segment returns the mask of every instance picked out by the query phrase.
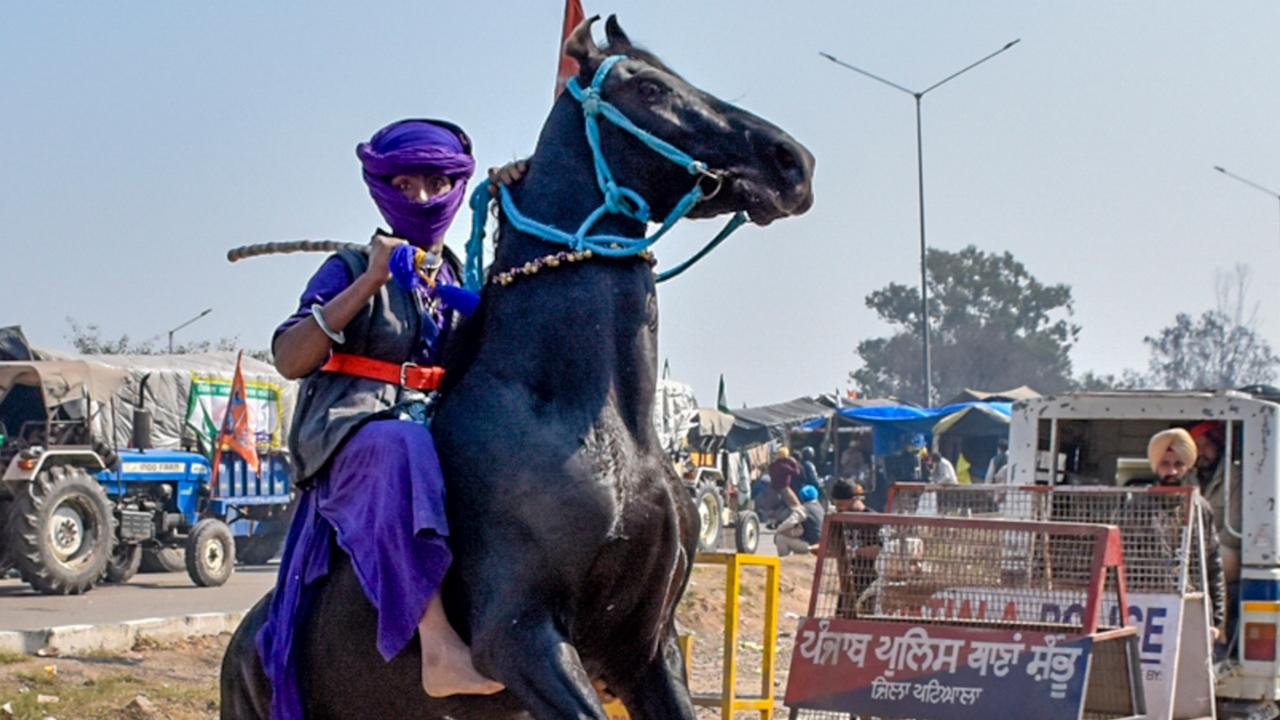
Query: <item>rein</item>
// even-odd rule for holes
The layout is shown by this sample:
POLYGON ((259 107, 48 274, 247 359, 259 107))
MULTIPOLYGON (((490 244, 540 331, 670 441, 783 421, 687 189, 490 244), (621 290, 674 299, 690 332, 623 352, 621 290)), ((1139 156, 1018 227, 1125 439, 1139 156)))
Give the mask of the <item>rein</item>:
MULTIPOLYGON (((597 184, 604 197, 603 203, 587 217, 574 233, 531 219, 518 210, 507 186, 499 188, 500 206, 514 229, 550 243, 567 246, 577 259, 589 259, 593 257, 622 258, 643 255, 650 259, 649 248, 700 202, 713 196, 720 190, 723 175, 674 146, 635 125, 620 111, 601 97, 601 88, 609 73, 626 56, 613 54, 602 62, 588 87, 582 88, 576 77, 570 79, 565 87, 582 106, 588 143, 592 152, 597 184), (649 203, 635 191, 617 183, 601 150, 599 120, 601 116, 619 128, 633 135, 655 152, 698 177, 693 186, 678 202, 652 235, 637 238, 606 234, 587 234, 605 215, 620 215, 645 223, 653 222, 649 203), (701 182, 705 178, 716 182, 710 193, 703 192, 701 182)), ((477 293, 483 285, 483 246, 489 191, 487 178, 475 188, 469 201, 473 214, 472 232, 466 246, 465 286, 477 293)), ((747 220, 744 212, 734 214, 719 233, 695 255, 674 268, 657 274, 656 282, 663 282, 680 274, 709 253, 747 220)), ((556 253, 503 274, 507 285, 516 278, 534 274, 544 266, 559 266, 563 253, 556 253), (542 262, 554 257, 557 262, 542 262)))

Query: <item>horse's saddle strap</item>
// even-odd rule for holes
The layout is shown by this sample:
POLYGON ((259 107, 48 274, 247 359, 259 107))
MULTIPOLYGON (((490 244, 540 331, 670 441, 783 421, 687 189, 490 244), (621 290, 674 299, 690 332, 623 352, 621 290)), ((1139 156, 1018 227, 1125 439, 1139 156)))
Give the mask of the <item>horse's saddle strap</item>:
POLYGON ((320 368, 321 371, 339 373, 380 381, 391 384, 422 391, 430 391, 438 389, 444 377, 444 368, 437 366, 421 366, 408 362, 400 364, 357 355, 336 353, 320 368))

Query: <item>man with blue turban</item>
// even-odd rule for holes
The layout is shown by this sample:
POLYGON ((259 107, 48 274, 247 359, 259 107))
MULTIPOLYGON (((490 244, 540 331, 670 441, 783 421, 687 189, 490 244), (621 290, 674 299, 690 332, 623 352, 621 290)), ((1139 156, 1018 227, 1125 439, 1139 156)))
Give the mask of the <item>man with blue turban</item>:
POLYGON ((443 290, 459 283, 458 261, 442 246, 445 232, 461 206, 475 165, 468 136, 454 124, 435 120, 405 120, 382 129, 356 150, 370 194, 390 229, 374 234, 367 253, 346 250, 328 258, 307 284, 297 311, 276 330, 272 346, 277 368, 286 377, 303 379, 289 441, 301 489, 268 619, 258 637, 259 654, 273 686, 272 718, 283 720, 303 717, 295 657, 298 634, 316 584, 329 573, 331 551, 346 552, 362 587, 378 615, 377 648, 387 662, 404 650, 418 632, 422 646, 424 691, 433 696, 496 693, 502 685, 479 674, 471 663, 470 651, 448 622, 438 593, 451 562, 440 465, 426 424, 428 400, 444 374, 438 363, 441 347, 453 330, 458 310, 443 290))

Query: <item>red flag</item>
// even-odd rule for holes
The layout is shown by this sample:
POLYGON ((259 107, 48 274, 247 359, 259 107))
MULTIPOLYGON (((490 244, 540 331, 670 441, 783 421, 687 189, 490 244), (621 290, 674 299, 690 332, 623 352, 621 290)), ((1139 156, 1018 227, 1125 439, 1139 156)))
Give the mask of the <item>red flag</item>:
POLYGON ((566 0, 560 50, 560 55, 555 94, 556 99, 562 93, 568 80, 577 74, 579 70, 578 62, 564 54, 563 50, 565 42, 574 29, 585 19, 585 14, 581 4, 581 0, 566 0))
POLYGON ((259 460, 256 450, 256 436, 252 427, 247 400, 247 392, 242 370, 242 362, 243 352, 238 356, 236 368, 222 424, 215 443, 216 447, 214 462, 215 474, 220 463, 221 454, 225 451, 234 452, 244 459, 246 463, 256 473, 259 469, 259 460))

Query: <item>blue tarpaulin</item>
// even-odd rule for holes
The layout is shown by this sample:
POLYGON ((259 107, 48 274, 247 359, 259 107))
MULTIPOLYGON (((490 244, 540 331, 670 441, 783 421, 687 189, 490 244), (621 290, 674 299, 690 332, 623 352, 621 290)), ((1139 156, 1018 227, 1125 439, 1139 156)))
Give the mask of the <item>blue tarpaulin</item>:
MULTIPOLYGON (((993 411, 1006 418, 1011 415, 1012 402, 962 402, 935 408, 923 408, 905 405, 891 405, 845 408, 838 410, 840 418, 870 425, 873 429, 874 452, 878 455, 890 454, 901 448, 905 439, 915 434, 931 435, 935 425, 944 418, 981 406, 984 411, 993 411)), ((820 428, 825 426, 826 419, 818 419, 805 425, 810 428, 820 428)))

